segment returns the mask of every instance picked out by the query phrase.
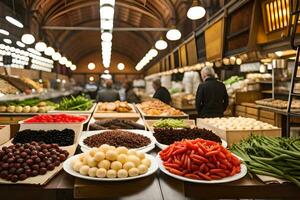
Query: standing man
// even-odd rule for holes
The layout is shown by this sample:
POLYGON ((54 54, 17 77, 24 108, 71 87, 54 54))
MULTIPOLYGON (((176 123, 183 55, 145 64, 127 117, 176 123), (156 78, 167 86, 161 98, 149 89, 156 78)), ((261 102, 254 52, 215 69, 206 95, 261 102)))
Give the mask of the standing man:
POLYGON ((130 81, 126 81, 123 86, 125 89, 125 94, 126 98, 125 100, 129 103, 140 103, 140 99, 134 91, 133 87, 133 83, 130 81))
POLYGON ((160 79, 155 79, 157 80, 154 80, 152 85, 155 91, 154 96, 153 94, 153 98, 159 99, 161 101, 167 104, 170 104, 171 102, 171 97, 169 91, 164 87, 162 87, 160 79))
POLYGON ((113 81, 109 79, 110 80, 106 80, 106 86, 105 88, 98 91, 97 96, 96 98, 97 102, 113 102, 121 99, 120 98, 118 91, 117 91, 112 88, 113 84, 113 81))
POLYGON ((204 67, 201 71, 201 75, 203 82, 204 83, 200 84, 197 90, 196 99, 196 107, 199 117, 203 118, 210 117, 223 117, 223 114, 226 109, 228 105, 228 96, 226 88, 224 84, 216 79, 214 69, 211 67, 204 67))

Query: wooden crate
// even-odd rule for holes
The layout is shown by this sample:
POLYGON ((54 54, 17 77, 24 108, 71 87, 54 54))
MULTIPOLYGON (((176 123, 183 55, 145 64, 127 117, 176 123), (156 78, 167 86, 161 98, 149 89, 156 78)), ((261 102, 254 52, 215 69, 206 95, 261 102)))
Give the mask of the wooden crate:
POLYGON ((246 112, 246 117, 251 118, 258 120, 258 115, 247 114, 246 112))
POLYGON ((10 131, 11 133, 10 129, 10 125, 0 125, 0 145, 5 143, 10 140, 10 131))
POLYGON ((203 119, 199 118, 197 120, 197 127, 202 128, 204 128, 210 130, 223 139, 227 141, 229 147, 234 144, 239 142, 244 139, 248 138, 251 134, 254 135, 262 135, 272 137, 280 137, 281 135, 281 130, 282 129, 278 128, 267 130, 223 130, 216 127, 212 125, 206 123, 203 119))
POLYGON ((276 122, 275 124, 275 120, 266 118, 260 117, 259 121, 260 119, 260 121, 268 123, 275 126, 276 122))
POLYGON ((250 115, 258 116, 259 113, 257 108, 247 107, 246 108, 246 113, 250 115))
POLYGON ((246 107, 241 105, 236 105, 235 110, 238 112, 244 112, 245 114, 246 110, 246 107))
POLYGON ((246 117, 246 113, 244 112, 242 112, 236 111, 236 116, 246 117))
POLYGON ((262 110, 260 108, 260 116, 259 114, 260 118, 266 118, 271 120, 275 120, 275 113, 273 112, 262 110))

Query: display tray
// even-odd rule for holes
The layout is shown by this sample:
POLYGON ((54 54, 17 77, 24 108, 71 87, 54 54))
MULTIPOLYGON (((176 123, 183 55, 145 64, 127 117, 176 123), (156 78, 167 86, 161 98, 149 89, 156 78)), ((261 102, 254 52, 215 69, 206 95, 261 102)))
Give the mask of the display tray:
POLYGON ((93 103, 93 105, 90 109, 85 111, 75 110, 55 110, 49 111, 47 112, 51 114, 55 113, 59 113, 70 114, 92 114, 94 112, 96 105, 96 103, 93 103))
MULTIPOLYGON (((0 184, 21 184, 40 185, 44 185, 48 183, 63 167, 63 163, 62 162, 59 166, 55 167, 55 169, 51 171, 47 171, 47 173, 43 175, 39 175, 35 177, 31 177, 26 179, 22 181, 19 181, 15 183, 8 181, 5 180, 0 178, 0 184)), ((78 144, 76 141, 73 145, 64 147, 60 147, 60 148, 68 151, 69 153, 69 157, 71 157, 75 152, 78 144)), ((0 150, 3 146, 7 146, 12 145, 11 139, 10 141, 9 141, 2 145, 0 145, 0 150)))
MULTIPOLYGON (((152 125, 158 121, 160 120, 145 120, 146 127, 152 132, 154 132, 154 128, 156 128, 152 125)), ((183 120, 189 127, 190 128, 194 128, 196 125, 194 120, 183 119, 185 120, 183 120)))
MULTIPOLYGON (((89 121, 87 130, 89 131, 93 131, 95 130, 90 130, 90 125, 96 122, 98 120, 93 117, 91 117, 89 121)), ((132 120, 139 124, 143 125, 145 128, 144 130, 146 130, 147 126, 144 124, 143 120, 140 119, 136 120, 132 120)), ((97 119, 100 120, 106 120, 104 119, 97 119)), ((130 129, 133 130, 135 129, 130 129)))
POLYGON ((221 138, 227 141, 229 147, 235 143, 237 143, 244 139, 248 138, 251 135, 262 135, 272 137, 280 137, 281 135, 281 128, 267 129, 260 129, 254 130, 256 129, 248 130, 228 130, 220 129, 210 124, 206 123, 203 119, 199 118, 197 120, 197 127, 202 128, 206 128, 204 129, 210 130, 221 138))
POLYGON ((181 115, 148 115, 141 109, 139 105, 136 106, 139 111, 143 117, 147 120, 148 119, 160 119, 171 118, 184 119, 188 119, 189 117, 190 116, 185 113, 181 115))
MULTIPOLYGON (((148 137, 151 141, 149 145, 142 147, 134 149, 145 153, 151 151, 155 146, 156 140, 152 134, 152 133, 147 131, 141 130, 123 130, 126 131, 142 135, 148 137)), ((82 132, 81 136, 79 139, 79 144, 81 148, 82 151, 85 152, 90 150, 93 149, 82 142, 88 137, 98 134, 100 134, 107 131, 112 131, 110 130, 101 130, 99 131, 88 131, 82 132)))
POLYGON ((158 163, 159 169, 166 174, 176 179, 181 180, 187 182, 197 183, 208 184, 215 184, 231 182, 243 178, 247 173, 247 167, 243 164, 241 164, 241 169, 240 173, 233 175, 235 176, 228 177, 218 180, 213 180, 209 181, 205 180, 199 180, 187 178, 182 176, 176 175, 170 172, 164 167, 163 162, 158 154, 156 157, 156 159, 158 163))
POLYGON ((133 109, 129 112, 125 112, 107 111, 100 111, 99 109, 99 105, 100 107, 101 103, 98 103, 96 107, 95 111, 93 115, 94 118, 103 119, 121 118, 122 119, 133 119, 137 120, 140 116, 139 117, 139 113, 137 113, 133 104, 129 104, 129 106, 133 109))
MULTIPOLYGON (((169 146, 169 145, 164 144, 160 143, 156 140, 156 146, 160 148, 162 150, 163 150, 169 146)), ((221 145, 226 148, 227 148, 227 142, 225 140, 221 139, 222 143, 221 145)))
POLYGON ((156 160, 154 156, 148 154, 144 155, 147 156, 145 157, 151 160, 151 165, 147 172, 147 173, 137 176, 133 177, 121 178, 103 178, 93 177, 82 175, 79 173, 73 170, 71 166, 72 161, 76 160, 80 155, 81 154, 78 154, 67 159, 63 164, 63 169, 69 174, 75 177, 88 180, 97 181, 115 181, 113 182, 121 181, 125 181, 142 178, 148 176, 149 176, 156 172, 158 168, 158 165, 156 160))
POLYGON ((90 117, 91 116, 87 114, 83 114, 80 116, 86 116, 86 120, 84 122, 72 123, 26 123, 23 121, 21 121, 19 122, 20 126, 20 131, 27 129, 36 130, 59 130, 70 129, 74 131, 75 133, 75 141, 79 141, 78 140, 83 129, 83 124, 87 123, 90 117))
MULTIPOLYGON (((270 102, 271 102, 275 100, 275 99, 270 98, 268 99, 258 100, 254 102, 257 104, 257 105, 266 107, 278 109, 286 111, 287 107, 287 105, 274 105, 267 103, 270 102)), ((291 105, 291 109, 296 112, 296 111, 300 111, 300 108, 298 107, 294 107, 296 106, 291 105)), ((288 101, 285 102, 288 103, 288 101)))

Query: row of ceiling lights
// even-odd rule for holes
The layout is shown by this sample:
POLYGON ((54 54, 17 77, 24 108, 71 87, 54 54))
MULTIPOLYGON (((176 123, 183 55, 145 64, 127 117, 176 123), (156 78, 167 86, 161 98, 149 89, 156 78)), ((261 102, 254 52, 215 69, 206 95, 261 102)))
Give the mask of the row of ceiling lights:
MULTIPOLYGON (((156 49, 153 48, 148 51, 148 52, 140 61, 136 66, 135 69, 139 71, 146 65, 155 57, 158 55, 158 51, 156 50, 163 50, 167 48, 168 47, 168 43, 164 40, 162 38, 155 43, 155 47, 156 49)), ((192 20, 195 20, 200 19, 204 17, 206 13, 205 9, 202 7, 198 1, 199 0, 193 0, 193 2, 192 7, 188 10, 187 15, 188 18, 192 20)), ((180 39, 181 37, 181 33, 178 29, 174 28, 171 28, 166 34, 166 38, 171 41, 175 41, 180 39)))
MULTIPOLYGON (((40 41, 35 44, 35 48, 27 48, 27 51, 34 54, 41 56, 43 51, 45 55, 50 56, 53 60, 54 61, 58 61, 60 65, 64 65, 74 71, 77 67, 70 61, 65 57, 60 54, 60 53, 55 51, 53 47, 47 46, 44 42, 40 41)), ((35 41, 35 39, 33 35, 28 33, 22 34, 21 41, 16 41, 16 45, 22 48, 25 48, 27 44, 28 45, 32 45, 35 41)), ((6 16, 5 19, 10 23, 14 25, 19 28, 23 28, 24 26, 21 22, 17 20, 10 16, 6 16)), ((9 32, 3 29, 0 29, 0 34, 4 35, 9 36, 9 32)), ((7 44, 12 44, 12 40, 10 39, 6 38, 2 40, 7 44)))
POLYGON ((112 41, 113 35, 112 37, 113 24, 114 16, 115 0, 100 0, 100 6, 101 34, 102 59, 103 65, 106 69, 110 67, 111 58, 112 46, 112 41))

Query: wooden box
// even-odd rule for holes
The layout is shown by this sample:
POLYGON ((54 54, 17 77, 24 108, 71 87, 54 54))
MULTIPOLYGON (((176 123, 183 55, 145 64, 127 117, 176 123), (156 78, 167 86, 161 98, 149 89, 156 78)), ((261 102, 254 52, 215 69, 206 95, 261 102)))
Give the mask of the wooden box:
POLYGON ((241 105, 236 105, 235 110, 238 112, 244 112, 245 114, 246 110, 246 107, 241 105))
POLYGON ((246 107, 246 113, 250 115, 258 116, 258 109, 256 108, 246 107))
POLYGON ((10 126, 8 125, 0 125, 0 145, 5 143, 10 140, 10 126))
POLYGON ((270 129, 266 130, 226 130, 220 129, 210 124, 206 123, 203 119, 199 118, 197 120, 197 127, 202 128, 204 128, 210 130, 223 139, 227 141, 229 147, 234 144, 239 142, 244 139, 248 138, 251 134, 256 135, 262 135, 272 137, 280 137, 281 135, 281 129, 279 128, 270 129))

